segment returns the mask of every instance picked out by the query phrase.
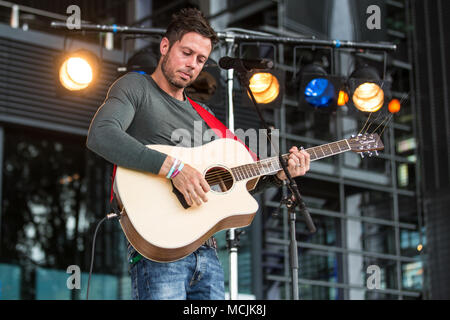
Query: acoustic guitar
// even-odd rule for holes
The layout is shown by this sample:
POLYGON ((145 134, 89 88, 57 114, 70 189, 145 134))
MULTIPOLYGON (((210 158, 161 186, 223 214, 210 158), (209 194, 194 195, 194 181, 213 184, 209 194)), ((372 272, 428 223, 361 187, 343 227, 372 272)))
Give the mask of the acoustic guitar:
MULTIPOLYGON (((283 169, 277 156, 255 162, 244 145, 236 140, 226 138, 213 141, 201 146, 190 148, 165 145, 147 145, 147 147, 175 157, 201 172, 212 189, 207 193, 208 201, 199 205, 188 206, 183 196, 173 185, 170 179, 145 172, 133 170, 118 166, 113 188, 121 210, 120 224, 128 240, 141 255, 151 260, 161 262, 171 262, 182 258, 193 252, 215 233, 224 229, 244 227, 250 225, 258 209, 258 203, 249 193, 255 186, 261 176, 274 174, 283 169)), ((349 151, 361 153, 376 153, 384 148, 379 136, 375 134, 361 134, 351 138, 306 149, 312 161, 349 151)), ((287 159, 289 153, 282 156, 287 159)))

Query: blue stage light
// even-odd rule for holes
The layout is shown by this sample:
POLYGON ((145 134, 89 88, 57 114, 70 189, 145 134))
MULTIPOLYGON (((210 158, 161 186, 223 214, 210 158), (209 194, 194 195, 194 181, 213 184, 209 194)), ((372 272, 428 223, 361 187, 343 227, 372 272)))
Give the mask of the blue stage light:
POLYGON ((315 78, 308 83, 304 90, 305 100, 310 104, 315 107, 328 107, 335 98, 335 88, 333 84, 328 79, 322 78, 315 78))

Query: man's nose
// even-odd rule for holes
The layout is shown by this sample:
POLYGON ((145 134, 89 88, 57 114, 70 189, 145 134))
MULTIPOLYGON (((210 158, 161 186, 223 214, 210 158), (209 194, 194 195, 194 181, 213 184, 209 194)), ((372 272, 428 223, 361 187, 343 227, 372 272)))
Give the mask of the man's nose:
POLYGON ((191 56, 187 61, 187 66, 193 68, 193 69, 197 67, 198 66, 197 59, 195 56, 191 56))

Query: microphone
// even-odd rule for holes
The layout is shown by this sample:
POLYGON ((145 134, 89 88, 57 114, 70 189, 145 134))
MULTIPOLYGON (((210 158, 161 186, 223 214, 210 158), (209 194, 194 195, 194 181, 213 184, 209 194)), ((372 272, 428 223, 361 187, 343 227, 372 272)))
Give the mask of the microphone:
POLYGON ((271 69, 273 66, 273 61, 266 59, 245 59, 233 58, 226 56, 219 59, 219 66, 224 69, 233 69, 238 68, 242 66, 249 71, 255 69, 271 69))

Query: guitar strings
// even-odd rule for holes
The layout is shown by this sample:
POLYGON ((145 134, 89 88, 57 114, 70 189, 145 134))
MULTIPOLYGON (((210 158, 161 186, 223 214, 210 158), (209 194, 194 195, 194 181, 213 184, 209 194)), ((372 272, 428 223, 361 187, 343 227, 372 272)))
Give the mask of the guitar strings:
MULTIPOLYGON (((234 179, 239 180, 238 174, 242 174, 245 178, 245 173, 253 169, 258 174, 258 170, 261 174, 260 169, 266 167, 263 165, 268 164, 272 165, 273 158, 260 160, 258 164, 249 164, 250 168, 244 168, 245 165, 232 168, 235 172, 231 172, 224 170, 217 170, 212 173, 207 173, 205 176, 205 180, 207 180, 209 184, 215 184, 233 181, 234 179), (239 168, 244 171, 239 172, 239 168)), ((380 117, 381 113, 378 113, 376 118, 369 123, 369 121, 372 115, 372 111, 368 117, 364 125, 360 130, 359 135, 365 128, 364 134, 366 134, 373 123, 380 117)), ((374 130, 372 133, 374 133, 384 124, 383 128, 380 134, 380 136, 382 135, 389 122, 393 119, 393 115, 391 112, 391 115, 386 117, 374 130)), ((409 93, 403 95, 400 104, 409 97, 409 93)), ((281 155, 285 158, 288 158, 289 154, 285 154, 287 155, 281 155)), ((306 151, 309 152, 312 156, 312 152, 306 151)), ((322 148, 322 152, 325 154, 322 148)), ((250 171, 252 175, 254 173, 250 171)), ((330 146, 328 147, 332 150, 330 146)), ((314 147, 309 149, 314 149, 314 147)))
MULTIPOLYGON (((380 114, 381 113, 378 113, 376 118, 371 122, 370 122, 365 131, 364 133, 365 135, 372 124, 373 123, 379 118, 380 114)), ((366 122, 363 127, 359 133, 360 135, 361 133, 365 127, 371 116, 373 112, 372 111, 369 115, 367 120, 366 121, 366 122)), ((381 83, 380 88, 382 89, 385 82, 384 79, 381 83)))
MULTIPOLYGON (((270 169, 268 165, 274 165, 273 160, 274 162, 274 160, 270 158, 268 159, 264 159, 259 161, 259 163, 247 164, 248 165, 238 166, 233 168, 230 170, 234 170, 237 173, 241 173, 243 174, 248 171, 253 169, 255 172, 260 171, 261 173, 261 169, 265 168, 269 168, 270 169), (248 166, 248 168, 244 168, 244 166, 248 166), (238 171, 240 168, 241 172, 238 171)), ((213 178, 219 176, 227 175, 230 173, 227 171, 222 171, 218 170, 212 173, 208 173, 204 176, 207 176, 209 178, 213 178)), ((283 156, 284 158, 288 158, 288 156, 284 155, 283 156)), ((254 172, 249 171, 252 173, 254 172)), ((233 175, 233 173, 230 174, 233 175)))
MULTIPOLYGON (((211 172, 206 173, 206 175, 205 176, 209 178, 213 178, 217 176, 221 176, 230 174, 233 175, 233 173, 229 173, 229 171, 223 170, 218 170, 211 173, 211 172)), ((233 170, 238 173, 239 168, 241 168, 241 170, 243 170, 247 171, 252 169, 260 171, 259 170, 268 166, 263 165, 255 165, 251 166, 251 163, 250 166, 252 167, 246 168, 244 168, 240 166, 235 167, 230 170, 234 171, 233 170)))
POLYGON ((361 133, 364 129, 368 122, 372 114, 372 112, 371 112, 368 117, 364 125, 361 129, 359 133, 358 134, 358 135, 361 134, 361 133))
MULTIPOLYGON (((205 175, 205 179, 210 182, 217 183, 224 181, 232 181, 234 176, 238 181, 240 175, 245 176, 245 174, 249 172, 253 175, 255 173, 250 170, 254 170, 256 173, 256 175, 261 174, 261 169, 269 167, 265 165, 273 165, 273 158, 266 159, 260 160, 258 164, 254 163, 235 167, 231 170, 236 172, 229 172, 224 169, 222 171, 218 170, 213 172, 209 172, 205 175), (231 176, 231 178, 224 178, 227 176, 231 176), (244 166, 249 166, 248 168, 244 168, 244 166), (241 171, 237 171, 240 169, 241 171)), ((317 157, 314 151, 306 149, 306 150, 311 156, 317 157)), ((284 154, 282 158, 288 159, 289 154, 284 154)), ((322 148, 322 154, 326 155, 322 148)), ((334 151, 329 147, 332 152, 334 151)), ((312 149, 317 148, 313 147, 312 149)))
MULTIPOLYGON (((238 171, 239 169, 247 171, 252 169, 257 170, 268 167, 268 165, 273 165, 273 159, 269 158, 270 159, 264 159, 259 161, 259 163, 253 163, 245 165, 235 167, 230 170, 238 171), (249 166, 248 168, 244 168, 244 166, 249 166)), ((208 178, 217 176, 221 176, 225 174, 229 174, 229 172, 224 169, 220 170, 215 170, 215 171, 211 173, 212 172, 205 173, 208 178)), ((287 158, 287 155, 283 155, 284 158, 287 158)))
MULTIPOLYGON (((228 182, 233 180, 233 176, 236 180, 240 179, 239 175, 246 177, 246 173, 250 172, 251 175, 255 174, 260 176, 262 168, 267 168, 271 169, 268 165, 276 167, 273 162, 274 158, 261 159, 258 163, 253 163, 235 167, 231 169, 232 172, 227 171, 224 169, 206 173, 205 178, 209 183, 213 183, 228 182), (245 166, 249 166, 246 169, 245 166), (241 169, 243 171, 237 171, 241 169)), ((305 150, 312 156, 317 157, 316 153, 313 149, 318 147, 313 147, 305 150)), ((286 159, 290 158, 288 153, 281 156, 286 159)), ((325 157, 327 154, 323 149, 321 145, 320 147, 325 157)), ((329 146, 330 150, 334 153, 333 149, 329 146)), ((279 163, 275 163, 279 168, 279 163)), ((339 152, 343 150, 339 150, 339 152)))
MULTIPOLYGON (((260 175, 261 173, 260 169, 264 168, 264 166, 255 166, 252 168, 246 168, 247 169, 242 168, 243 171, 240 172, 236 170, 242 166, 232 168, 235 172, 231 172, 224 170, 220 171, 219 169, 214 172, 209 172, 205 174, 205 180, 210 184, 217 184, 223 182, 229 182, 235 180, 240 180, 239 174, 247 178, 252 178, 244 175, 249 172, 253 175, 252 169, 256 172, 256 175, 260 175)), ((260 164, 263 161, 268 163, 274 160, 266 159, 262 159, 264 160, 260 160, 260 164)), ((287 157, 284 154, 283 157, 287 157)), ((280 170, 275 170, 278 171, 280 170)), ((272 172, 274 171, 269 171, 272 172)))
MULTIPOLYGON (((369 129, 372 125, 373 124, 381 117, 381 112, 377 112, 377 114, 375 118, 371 121, 365 130, 364 134, 368 134, 367 133, 369 129)), ((369 121, 371 115, 373 114, 371 113, 370 113, 368 118, 366 122, 367 125, 368 119, 369 121)), ((360 132, 360 133, 364 129, 365 125, 364 125, 363 129, 362 128, 360 132)))
POLYGON ((391 114, 389 118, 385 124, 380 134, 378 135, 382 136, 383 133, 388 124, 393 118, 393 114, 391 114))
MULTIPOLYGON (((238 175, 242 174, 245 178, 245 173, 249 170, 254 170, 257 175, 261 173, 260 169, 264 168, 266 164, 272 165, 273 159, 269 158, 270 159, 264 159, 255 164, 244 165, 232 168, 235 172, 231 172, 224 170, 218 170, 211 173, 206 173, 205 178, 209 184, 213 184, 233 181, 234 179, 238 180, 239 179, 238 175), (239 168, 244 171, 239 172, 239 168), (249 166, 248 168, 244 168, 244 166, 249 166)), ((369 124, 369 121, 373 113, 371 112, 367 118, 365 123, 359 132, 360 135, 363 130, 365 135, 371 126, 376 122, 381 115, 381 113, 378 113, 375 119, 373 119, 369 124)), ((385 129, 393 117, 392 112, 390 115, 385 117, 378 126, 374 129, 372 133, 374 133, 384 124, 383 128, 380 134, 381 136, 385 129)), ((402 95, 401 103, 407 99, 409 95, 409 93, 402 95)), ((289 154, 285 154, 287 155, 281 155, 285 158, 288 158, 289 154)), ((313 155, 314 150, 312 152, 306 151, 313 155)), ((321 149, 325 156, 325 153, 321 147, 321 149)), ((251 174, 255 174, 254 173, 250 171, 251 174)), ((328 147, 332 150, 330 146, 328 147)), ((314 147, 309 149, 314 149, 314 147)))
POLYGON ((386 122, 387 124, 386 120, 391 119, 389 118, 393 115, 391 113, 390 117, 389 115, 385 117, 381 123, 376 127, 372 133, 375 133, 378 129, 378 128, 384 124, 386 122))
MULTIPOLYGON (((222 172, 224 173, 218 173, 208 174, 205 176, 205 180, 209 181, 207 182, 212 182, 217 183, 221 181, 231 181, 233 180, 233 176, 236 180, 239 180, 238 174, 240 173, 238 172, 232 173, 226 172, 222 172)), ((245 176, 244 173, 245 172, 241 172, 240 171, 241 175, 245 176)), ((257 172, 256 171, 256 167, 255 170, 256 174, 257 172)), ((252 172, 251 172, 252 174, 254 173, 252 172)))
MULTIPOLYGON (((252 169, 244 169, 247 171, 238 172, 240 171, 235 170, 235 173, 226 171, 219 172, 207 173, 205 176, 205 180, 206 180, 210 183, 219 183, 223 181, 228 182, 233 180, 233 176, 236 180, 239 180, 238 174, 242 174, 244 177, 246 172, 250 172, 247 170, 251 170, 252 169)), ((260 167, 253 167, 253 169, 256 173, 258 176, 258 170, 260 174, 261 173, 260 169, 262 168, 260 167)), ((240 167, 236 167, 232 169, 235 169, 240 167)), ((251 172, 249 173, 253 174, 252 170, 251 172)))
POLYGON ((368 134, 367 133, 372 124, 374 124, 381 116, 381 112, 378 112, 376 118, 374 119, 373 120, 368 126, 365 131, 364 134, 368 134))
POLYGON ((229 176, 227 178, 217 179, 212 179, 214 180, 208 179, 205 180, 211 185, 219 184, 223 182, 225 183, 227 182, 231 182, 235 180, 237 181, 244 180, 237 177, 236 176, 234 180, 233 177, 229 176))
POLYGON ((228 176, 220 177, 213 179, 205 178, 206 181, 210 184, 217 184, 221 182, 229 182, 235 180, 234 178, 233 180, 233 176, 232 176, 226 175, 228 176))
MULTIPOLYGON (((373 133, 382 125, 385 120, 387 120, 383 127, 383 128, 380 134, 379 133, 380 137, 383 133, 385 129, 389 123, 393 118, 393 113, 391 113, 389 117, 388 115, 383 121, 373 132, 373 133)), ((410 93, 409 92, 404 94, 403 95, 400 101, 400 105, 409 98, 410 93)))
MULTIPOLYGON (((368 125, 364 132, 364 134, 368 134, 367 133, 369 129, 372 125, 373 124, 379 119, 381 115, 381 111, 380 110, 377 114, 376 118, 371 121, 368 125)), ((373 112, 371 112, 368 117, 365 124, 364 125, 360 131, 359 134, 363 131, 367 124, 373 112)), ((384 79, 381 83, 380 88, 383 89, 383 86, 385 83, 384 79)), ((384 121, 383 119, 382 124, 384 121)))
MULTIPOLYGON (((268 164, 272 165, 271 159, 264 159, 260 160, 258 164, 249 164, 250 167, 244 168, 245 165, 232 168, 236 172, 222 171, 223 172, 218 171, 211 173, 206 173, 205 178, 210 184, 233 181, 233 178, 239 179, 238 174, 242 174, 244 177, 246 172, 253 169, 257 174, 260 169, 266 167, 263 165, 268 164), (239 172, 239 168, 244 171, 239 172), (261 166, 257 165, 261 164, 261 166)), ((364 125, 360 131, 359 134, 365 129, 364 134, 366 134, 373 123, 375 123, 381 115, 381 113, 378 113, 376 118, 369 123, 372 113, 370 113, 364 125)), ((393 118, 393 114, 389 115, 391 116, 386 116, 381 123, 373 130, 373 134, 384 124, 383 128, 380 134, 381 136, 388 124, 393 118)), ((400 104, 409 97, 409 93, 403 95, 400 104)), ((290 155, 288 154, 282 155, 285 159, 290 155)), ((312 155, 314 153, 308 152, 312 155)), ((322 152, 325 154, 322 148, 322 152)), ((254 173, 250 171, 252 175, 254 173)))

